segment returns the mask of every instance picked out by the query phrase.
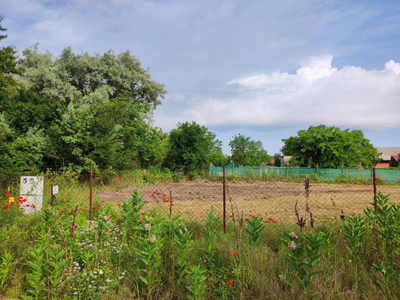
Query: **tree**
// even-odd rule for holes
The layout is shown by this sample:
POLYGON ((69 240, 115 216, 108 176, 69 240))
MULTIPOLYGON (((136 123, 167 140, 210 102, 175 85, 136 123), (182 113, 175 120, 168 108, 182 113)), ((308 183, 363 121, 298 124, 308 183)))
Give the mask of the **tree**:
POLYGON ((48 97, 56 99, 67 107, 72 103, 83 103, 90 104, 112 100, 124 94, 128 102, 135 103, 140 102, 150 104, 154 107, 162 103, 159 98, 163 98, 166 93, 164 85, 151 80, 149 71, 142 68, 139 60, 128 51, 115 55, 111 50, 101 55, 97 54, 93 56, 86 53, 80 55, 74 54, 71 48, 65 48, 59 57, 54 57, 49 51, 43 54, 38 52, 37 45, 23 51, 24 58, 19 61, 18 68, 22 74, 17 78, 32 91, 48 97))
POLYGON ((181 169, 186 173, 198 170, 209 162, 210 154, 215 153, 216 149, 219 145, 219 141, 216 140, 216 135, 208 130, 206 127, 200 125, 193 121, 192 123, 187 122, 183 123, 178 123, 178 127, 170 131, 169 138, 169 152, 166 159, 166 166, 172 169, 181 169))
POLYGON ((257 141, 251 140, 251 137, 247 137, 243 135, 239 134, 233 137, 233 140, 230 141, 229 145, 231 148, 231 158, 236 165, 257 166, 263 162, 268 163, 271 159, 266 150, 264 150, 263 146, 261 141, 257 141))
POLYGON ((281 155, 279 153, 275 153, 273 157, 274 161, 274 166, 279 167, 281 167, 281 155))
POLYGON ((285 144, 281 151, 286 155, 292 156, 292 160, 296 165, 313 167, 317 166, 327 168, 338 168, 342 166, 349 168, 355 168, 362 167, 366 168, 371 166, 371 164, 375 165, 378 160, 378 151, 370 144, 368 139, 364 138, 362 131, 358 130, 349 131, 349 129, 343 130, 334 126, 330 127, 323 125, 318 126, 310 126, 308 130, 302 130, 298 131, 297 136, 282 140, 285 144))
MULTIPOLYGON (((9 85, 15 83, 11 75, 12 74, 17 74, 18 72, 16 68, 16 52, 14 47, 10 46, 4 47, 3 45, 0 49, 0 91, 9 85)), ((1 34, 1 32, 7 31, 7 29, 2 27, 1 23, 4 17, 0 16, 0 37, 0 41, 6 38, 8 34, 1 34)))

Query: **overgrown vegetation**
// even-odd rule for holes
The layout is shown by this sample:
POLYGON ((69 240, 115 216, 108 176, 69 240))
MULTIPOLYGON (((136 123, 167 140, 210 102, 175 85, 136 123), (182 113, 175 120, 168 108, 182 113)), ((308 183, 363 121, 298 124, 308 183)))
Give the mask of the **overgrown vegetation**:
MULTIPOLYGON (((7 297, 30 299, 40 298, 111 299, 139 298, 144 299, 283 299, 315 297, 319 299, 335 299, 339 298, 354 299, 365 297, 369 299, 395 299, 400 297, 398 287, 400 283, 399 265, 400 251, 400 204, 390 203, 390 196, 377 193, 376 202, 364 209, 364 214, 323 219, 320 224, 299 222, 295 224, 274 218, 273 213, 252 211, 242 212, 231 210, 226 234, 223 233, 221 216, 211 207, 207 212, 207 219, 202 222, 187 220, 175 215, 163 214, 157 209, 149 210, 143 202, 140 191, 134 190, 131 199, 117 205, 95 201, 92 215, 94 220, 88 221, 88 209, 77 199, 62 199, 53 207, 49 206, 33 215, 23 215, 22 209, 24 201, 12 205, 2 203, 0 210, 0 237, 3 241, 0 246, 0 284, 1 294, 7 297)), ((153 195, 162 198, 164 205, 172 205, 174 200, 165 195, 153 195)))

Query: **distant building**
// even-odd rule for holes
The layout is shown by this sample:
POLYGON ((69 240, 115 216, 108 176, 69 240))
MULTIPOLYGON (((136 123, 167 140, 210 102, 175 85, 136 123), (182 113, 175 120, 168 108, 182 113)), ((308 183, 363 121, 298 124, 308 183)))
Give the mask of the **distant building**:
POLYGON ((281 167, 286 166, 289 164, 289 160, 293 157, 291 156, 286 156, 282 155, 280 158, 281 162, 281 167))
POLYGON ((378 156, 383 160, 377 164, 375 168, 386 168, 390 166, 391 166, 392 155, 398 157, 398 155, 400 152, 400 147, 378 147, 376 148, 378 152, 378 153, 382 153, 378 156))
POLYGON ((398 167, 399 165, 399 155, 392 155, 391 158, 390 163, 390 167, 398 167))

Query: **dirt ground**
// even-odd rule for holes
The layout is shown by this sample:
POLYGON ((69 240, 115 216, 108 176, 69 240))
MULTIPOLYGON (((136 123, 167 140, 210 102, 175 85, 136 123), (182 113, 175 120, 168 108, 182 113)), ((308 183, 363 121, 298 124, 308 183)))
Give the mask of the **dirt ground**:
MULTIPOLYGON (((315 219, 322 219, 324 215, 330 217, 341 214, 342 209, 345 214, 362 213, 362 209, 373 201, 373 187, 365 185, 311 184, 308 199, 305 195, 304 183, 266 182, 256 181, 248 183, 243 182, 226 184, 226 205, 227 217, 233 213, 237 215, 246 214, 250 212, 263 214, 268 213, 268 217, 279 220, 287 219, 288 220, 295 221, 295 208, 297 200, 297 208, 300 215, 305 215, 307 204, 315 219)), ((101 191, 96 194, 100 199, 108 202, 121 203, 131 197, 132 190, 136 188, 142 191, 143 201, 147 204, 145 209, 155 209, 160 211, 169 212, 169 203, 164 203, 160 197, 169 199, 171 194, 174 202, 172 209, 173 214, 178 214, 189 219, 207 219, 207 210, 210 210, 212 205, 217 213, 222 214, 223 208, 223 187, 221 182, 199 181, 198 182, 164 183, 136 187, 132 186, 117 192, 101 191)), ((391 201, 400 202, 400 185, 382 185, 377 188, 384 194, 391 194, 391 201)))

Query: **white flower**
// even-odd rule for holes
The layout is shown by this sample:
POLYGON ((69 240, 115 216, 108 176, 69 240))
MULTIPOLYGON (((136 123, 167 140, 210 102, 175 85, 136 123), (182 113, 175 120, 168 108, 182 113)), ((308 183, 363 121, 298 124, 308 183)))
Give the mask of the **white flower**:
POLYGON ((154 243, 156 239, 156 236, 154 235, 150 235, 152 236, 149 236, 147 240, 151 243, 154 243))
POLYGON ((151 224, 145 224, 144 227, 146 231, 150 231, 151 227, 151 224))

